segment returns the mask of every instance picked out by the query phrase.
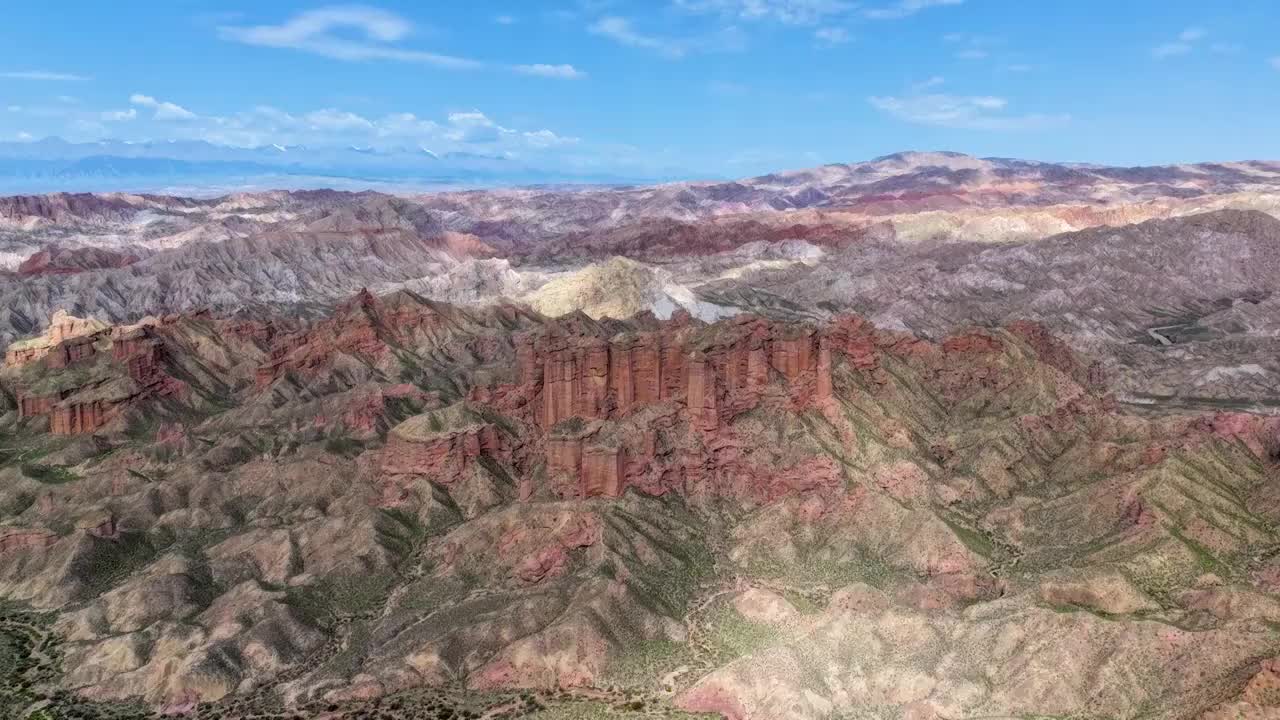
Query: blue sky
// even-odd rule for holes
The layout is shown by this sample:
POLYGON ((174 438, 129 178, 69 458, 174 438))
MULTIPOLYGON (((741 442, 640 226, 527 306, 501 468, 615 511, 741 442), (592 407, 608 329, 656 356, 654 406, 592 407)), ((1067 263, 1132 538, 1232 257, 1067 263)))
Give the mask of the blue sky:
POLYGON ((854 161, 905 149, 949 149, 981 155, 1129 164, 1280 157, 1280 1, 1244 0, 1222 3, 1164 0, 550 0, 351 4, 144 0, 11 2, 0 30, 0 141, 56 135, 77 141, 199 139, 234 145, 294 144, 417 147, 507 155, 532 164, 630 172, 676 168, 703 175, 734 176, 833 162, 854 161))

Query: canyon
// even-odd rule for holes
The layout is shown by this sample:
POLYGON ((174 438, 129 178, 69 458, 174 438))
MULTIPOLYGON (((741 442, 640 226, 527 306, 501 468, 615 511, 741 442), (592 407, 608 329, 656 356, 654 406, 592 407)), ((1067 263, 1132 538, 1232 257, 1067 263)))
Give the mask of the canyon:
POLYGON ((1264 162, 1144 168, 1066 166, 935 153, 909 153, 730 182, 612 188, 539 188, 402 195, 324 191, 242 193, 203 199, 121 194, 0 197, 0 335, 7 344, 0 383, 0 630, 49 674, 13 679, 0 705, 91 718, 374 717, 422 711, 441 717, 640 718, 1270 717, 1280 644, 1280 400, 1275 394, 1280 266, 1280 167, 1264 162))

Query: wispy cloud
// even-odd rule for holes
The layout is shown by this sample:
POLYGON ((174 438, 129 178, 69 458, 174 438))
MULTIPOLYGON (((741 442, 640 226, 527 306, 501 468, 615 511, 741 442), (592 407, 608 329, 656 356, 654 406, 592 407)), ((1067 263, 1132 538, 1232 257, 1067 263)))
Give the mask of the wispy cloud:
POLYGON ((1157 59, 1163 59, 1188 54, 1193 51, 1197 43, 1208 34, 1203 28, 1191 27, 1181 32, 1175 40, 1158 45, 1151 50, 1152 56, 1157 59))
POLYGON ((1280 71, 1280 56, 1277 56, 1270 58, 1268 62, 1273 69, 1280 71))
POLYGON ((866 18, 884 20, 901 19, 914 15, 920 11, 936 7, 961 5, 965 0, 900 0, 888 6, 866 9, 863 13, 866 18))
POLYGON ((945 78, 941 76, 936 75, 911 85, 911 90, 913 94, 919 94, 931 88, 937 87, 945 84, 945 78))
POLYGON ((922 92, 926 88, 934 87, 941 84, 940 78, 916 85, 911 94, 904 96, 875 96, 868 98, 869 103, 878 110, 902 120, 917 124, 957 129, 980 130, 1026 130, 1061 125, 1069 122, 1071 116, 1064 114, 1015 114, 1007 112, 1009 105, 1008 99, 996 96, 970 96, 922 92))
MULTIPOLYGON (((302 12, 277 25, 220 26, 217 33, 225 40, 253 46, 296 50, 342 61, 387 61, 422 64, 446 69, 461 70, 478 69, 491 65, 476 59, 406 47, 399 44, 414 33, 414 25, 399 15, 382 9, 363 6, 332 6, 302 12)), ((578 78, 586 75, 568 64, 530 63, 498 66, 521 74, 554 78, 578 78)), ((515 24, 516 18, 510 15, 497 15, 493 22, 506 25, 515 24)))
POLYGON ((843 0, 674 0, 674 5, 685 11, 695 13, 716 13, 730 18, 748 21, 774 21, 790 25, 815 25, 831 17, 842 15, 852 10, 857 5, 843 0))
POLYGON ((746 43, 743 32, 736 26, 732 25, 721 28, 711 33, 694 37, 676 38, 636 31, 630 19, 617 16, 606 16, 589 25, 587 30, 592 34, 607 38, 624 46, 652 51, 670 59, 678 59, 694 52, 726 52, 743 50, 746 43))
POLYGON ((23 71, 10 71, 0 72, 0 78, 37 81, 68 82, 75 82, 86 81, 90 79, 86 76, 76 74, 38 70, 27 70, 23 71))
POLYGON ((513 157, 525 154, 558 153, 580 143, 581 139, 545 128, 519 129, 496 121, 478 109, 453 112, 438 120, 403 112, 371 117, 339 107, 328 107, 293 113, 276 107, 262 105, 227 114, 201 113, 148 95, 134 94, 127 109, 63 107, 59 108, 11 107, 10 112, 44 122, 46 134, 58 133, 79 140, 130 137, 134 139, 197 140, 238 147, 254 147, 275 144, 320 147, 360 146, 386 149, 429 146, 438 150, 476 151, 513 157), (45 113, 57 109, 57 116, 45 113))
POLYGON ((399 47, 393 44, 412 34, 412 24, 398 15, 381 9, 358 6, 336 6, 301 12, 279 25, 222 26, 217 29, 222 38, 247 45, 298 50, 334 59, 350 61, 384 60, 419 63, 450 69, 469 69, 483 66, 479 61, 450 55, 399 47), (341 37, 336 31, 352 31, 362 39, 351 40, 341 37))
POLYGON ((301 119, 310 129, 316 130, 341 132, 354 131, 370 131, 376 129, 373 122, 355 113, 331 108, 325 108, 304 114, 301 119))
POLYGON ((450 113, 447 118, 447 124, 442 130, 442 135, 445 139, 460 143, 475 144, 492 144, 504 141, 516 141, 521 144, 537 149, 544 149, 578 143, 578 138, 564 137, 546 129, 535 131, 519 131, 501 126, 479 110, 450 113))
POLYGON ((527 131, 522 133, 523 141, 533 148, 543 149, 576 144, 581 140, 575 137, 568 137, 560 136, 549 130, 544 130, 535 131, 527 131))
POLYGON ((586 77, 586 73, 578 70, 574 66, 567 64, 531 64, 527 65, 516 65, 511 69, 521 74, 552 78, 571 79, 578 79, 586 77))
POLYGON ((153 97, 142 94, 132 94, 129 99, 131 104, 153 110, 155 119, 162 120, 190 120, 196 118, 196 114, 172 102, 160 101, 153 97))
POLYGON ((609 16, 599 19, 587 28, 590 33, 611 39, 620 44, 630 47, 652 50, 669 57, 677 58, 685 55, 686 50, 679 41, 654 35, 644 34, 635 30, 628 18, 609 16))
POLYGON ((851 37, 846 29, 838 27, 824 27, 817 29, 814 33, 815 39, 821 44, 831 46, 847 43, 851 37))
POLYGON ((944 43, 955 46, 954 57, 961 60, 979 60, 989 58, 991 47, 999 43, 1000 39, 984 35, 962 32, 953 32, 943 36, 944 43))
POLYGON ((133 120, 137 118, 137 112, 135 108, 130 108, 126 110, 103 111, 100 115, 100 119, 107 122, 121 122, 133 120))

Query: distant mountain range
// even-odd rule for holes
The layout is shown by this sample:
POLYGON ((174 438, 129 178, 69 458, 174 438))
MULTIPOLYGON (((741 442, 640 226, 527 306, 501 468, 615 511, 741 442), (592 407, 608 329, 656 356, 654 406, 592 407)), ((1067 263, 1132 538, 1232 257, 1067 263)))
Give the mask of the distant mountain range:
POLYGON ((136 142, 110 140, 78 144, 51 136, 38 142, 0 142, 0 195, 57 191, 151 191, 178 188, 206 187, 216 191, 231 186, 254 186, 283 188, 400 186, 409 187, 536 185, 541 184, 629 184, 673 178, 667 177, 628 177, 603 173, 585 173, 531 166, 515 159, 464 152, 436 153, 424 148, 319 147, 270 145, 246 149, 198 141, 136 142))

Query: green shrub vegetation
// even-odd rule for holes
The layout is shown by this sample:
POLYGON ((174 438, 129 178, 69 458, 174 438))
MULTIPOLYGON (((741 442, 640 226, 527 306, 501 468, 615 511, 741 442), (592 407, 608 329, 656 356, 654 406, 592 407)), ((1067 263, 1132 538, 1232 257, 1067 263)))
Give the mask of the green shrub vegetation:
POLYGON ((33 463, 24 463, 21 467, 21 471, 24 476, 42 483, 54 485, 72 482, 79 480, 80 476, 64 466, 48 465, 33 463))

